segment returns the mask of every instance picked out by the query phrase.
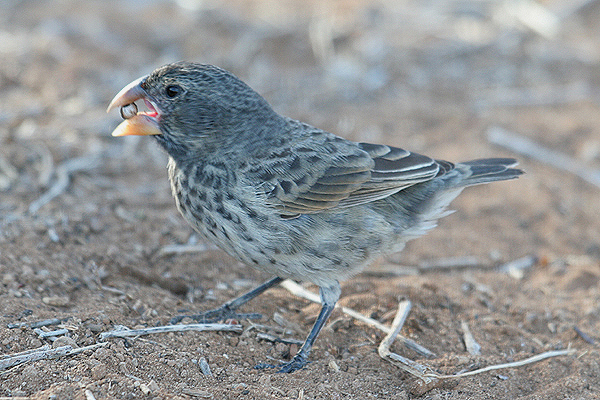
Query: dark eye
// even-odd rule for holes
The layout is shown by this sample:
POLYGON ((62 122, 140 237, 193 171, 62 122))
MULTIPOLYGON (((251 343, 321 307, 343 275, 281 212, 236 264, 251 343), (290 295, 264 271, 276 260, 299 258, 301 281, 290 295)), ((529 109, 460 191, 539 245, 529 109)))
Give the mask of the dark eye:
POLYGON ((166 95, 170 98, 173 98, 180 94, 183 90, 180 86, 176 85, 170 85, 166 87, 165 91, 166 95))

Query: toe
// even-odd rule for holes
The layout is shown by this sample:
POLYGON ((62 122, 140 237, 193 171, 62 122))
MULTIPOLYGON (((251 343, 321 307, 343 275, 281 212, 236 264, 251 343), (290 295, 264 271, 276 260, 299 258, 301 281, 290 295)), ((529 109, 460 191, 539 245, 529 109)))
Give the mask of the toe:
POLYGON ((308 360, 306 358, 302 357, 294 357, 290 362, 283 364, 278 372, 279 373, 290 373, 294 372, 303 368, 308 364, 308 360))

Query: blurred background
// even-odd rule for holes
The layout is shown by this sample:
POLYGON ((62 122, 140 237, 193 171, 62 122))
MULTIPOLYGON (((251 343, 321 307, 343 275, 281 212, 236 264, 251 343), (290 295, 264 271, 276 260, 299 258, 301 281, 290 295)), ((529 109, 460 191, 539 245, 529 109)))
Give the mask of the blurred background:
POLYGON ((55 224, 57 215, 69 210, 70 216, 96 212, 103 196, 135 191, 168 199, 168 185, 162 182, 164 157, 151 140, 113 139, 109 134, 119 121, 118 113, 104 114, 108 102, 123 85, 165 63, 182 60, 210 63, 231 70, 269 100, 277 111, 354 140, 386 143, 453 161, 496 155, 517 157, 528 174, 519 181, 490 186, 458 200, 461 217, 470 224, 470 231, 458 227, 437 235, 436 245, 417 246, 407 260, 444 255, 479 253, 488 235, 495 237, 496 255, 508 258, 541 250, 600 256, 600 212, 598 206, 600 155, 600 125, 598 85, 600 81, 600 4, 596 1, 469 1, 447 0, 417 1, 373 1, 351 0, 325 1, 215 1, 205 0, 155 1, 6 1, 0 5, 0 146, 0 232, 6 235, 9 224, 26 216, 46 215, 46 224, 55 224), (515 136, 530 140, 550 151, 541 160, 494 144, 497 140, 515 142, 515 136), (564 155, 573 164, 570 172, 549 164, 564 155), (460 244, 467 239, 472 249, 460 244), (156 174, 148 180, 148 169, 156 174))
MULTIPOLYGON (((99 333, 120 324, 132 327, 164 323, 180 309, 208 309, 267 277, 205 247, 175 210, 166 175, 166 157, 151 138, 109 136, 121 119, 117 111, 106 114, 108 102, 124 85, 164 64, 181 60, 214 64, 232 71, 265 97, 278 112, 356 141, 384 143, 455 162, 490 156, 516 157, 526 172, 519 180, 469 188, 452 205, 457 212, 440 221, 440 227, 376 268, 343 284, 342 303, 389 324, 400 296, 408 296, 415 304, 406 333, 441 356, 427 361, 449 373, 510 358, 521 359, 545 349, 561 349, 572 342, 587 355, 540 365, 534 369, 461 381, 457 390, 438 390, 435 398, 559 398, 570 389, 574 399, 598 392, 600 305, 600 1, 594 0, 229 0, 141 0, 137 1, 5 0, 0 2, 0 312, 2 323, 69 317, 69 336, 76 345, 97 343, 99 333), (468 320, 484 351, 480 358, 465 356, 459 320, 468 320), (516 260, 511 269, 495 267, 516 260)), ((160 353, 152 341, 135 341, 127 350, 119 340, 110 343, 111 354, 34 364, 0 374, 0 395, 27 396, 56 384, 69 386, 67 376, 92 380, 100 397, 140 392, 139 375, 153 392, 172 398, 186 387, 203 387, 204 393, 221 390, 217 398, 237 398, 244 391, 263 399, 268 387, 249 366, 290 353, 290 346, 244 337, 209 334, 160 337, 160 353), (202 375, 193 360, 203 354, 219 371, 222 387, 202 375), (120 365, 110 381, 103 377, 120 365)), ((376 356, 374 346, 381 338, 373 329, 346 321, 318 337, 314 364, 295 375, 272 377, 290 398, 333 398, 332 381, 348 393, 365 393, 365 397, 407 399, 408 376, 376 356), (331 373, 329 358, 340 364, 342 372, 331 373)), ((252 304, 268 318, 277 312, 300 326, 293 337, 303 338, 318 310, 280 290, 270 291, 252 304)), ((30 330, 1 329, 0 352, 9 353, 38 347, 47 341, 30 330)))

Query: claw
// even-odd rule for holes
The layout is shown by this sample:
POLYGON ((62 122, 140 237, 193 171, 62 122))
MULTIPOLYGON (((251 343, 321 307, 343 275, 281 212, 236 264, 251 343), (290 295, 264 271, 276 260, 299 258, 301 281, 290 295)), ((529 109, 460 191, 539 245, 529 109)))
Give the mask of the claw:
POLYGON ((258 364, 253 368, 257 369, 266 369, 279 368, 278 373, 290 373, 294 372, 303 368, 311 362, 305 357, 296 355, 288 362, 281 364, 277 365, 265 363, 258 364))
POLYGON ((309 362, 306 357, 299 356, 294 356, 291 361, 283 364, 279 370, 278 373, 289 373, 294 372, 301 369, 305 367, 309 362))

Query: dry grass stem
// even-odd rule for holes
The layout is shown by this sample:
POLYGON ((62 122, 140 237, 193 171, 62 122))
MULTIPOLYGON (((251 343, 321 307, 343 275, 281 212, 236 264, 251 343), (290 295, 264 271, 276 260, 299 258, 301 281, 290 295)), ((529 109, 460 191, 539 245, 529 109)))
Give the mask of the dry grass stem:
POLYGON ((46 346, 41 347, 32 351, 30 350, 12 355, 9 356, 0 360, 0 370, 4 370, 20 364, 46 359, 56 358, 73 355, 89 350, 93 350, 99 347, 105 346, 108 343, 99 343, 92 345, 78 348, 74 348, 70 345, 58 347, 53 349, 46 346))
MULTIPOLYGON (((320 303, 320 299, 318 295, 309 291, 308 291, 293 281, 289 280, 285 280, 280 285, 293 294, 297 296, 316 303, 320 303)), ((337 307, 344 313, 368 325, 371 325, 387 334, 391 331, 389 327, 371 318, 365 316, 352 309, 338 305, 337 307)), ((432 357, 436 355, 426 348, 411 340, 400 335, 399 338, 405 346, 415 351, 419 354, 428 357, 432 357)))
POLYGON ((564 171, 568 172, 577 176, 600 189, 600 171, 592 169, 575 159, 565 154, 544 147, 527 138, 499 127, 491 127, 487 134, 489 142, 508 149, 564 171))
POLYGON ((463 332, 463 338, 466 349, 469 353, 474 356, 481 354, 481 346, 474 338, 470 330, 468 323, 465 321, 461 321, 461 328, 463 332))
POLYGON ((159 333, 194 331, 227 331, 242 332, 242 325, 223 324, 209 323, 207 324, 179 324, 137 329, 132 329, 124 328, 101 333, 100 335, 101 341, 110 338, 119 337, 119 338, 140 336, 159 333))

